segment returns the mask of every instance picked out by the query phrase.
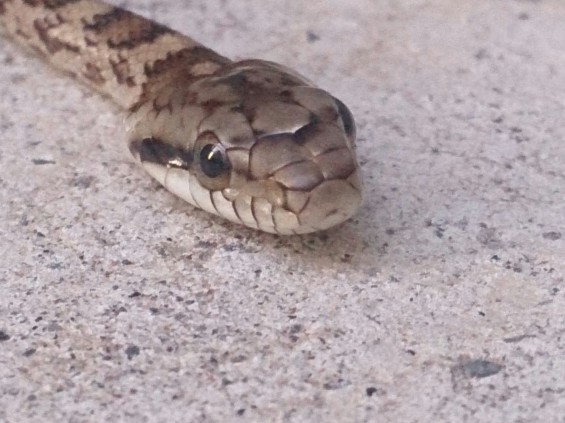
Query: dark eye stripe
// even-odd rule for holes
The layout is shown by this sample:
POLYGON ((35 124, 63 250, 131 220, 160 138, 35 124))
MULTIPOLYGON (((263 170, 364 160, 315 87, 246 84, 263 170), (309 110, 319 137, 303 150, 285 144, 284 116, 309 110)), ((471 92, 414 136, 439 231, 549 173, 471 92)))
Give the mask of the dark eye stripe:
POLYGON ((173 146, 155 138, 148 138, 138 141, 131 142, 129 147, 132 154, 139 156, 141 162, 148 162, 158 164, 165 166, 179 168, 187 170, 191 167, 193 161, 193 157, 191 152, 173 146))

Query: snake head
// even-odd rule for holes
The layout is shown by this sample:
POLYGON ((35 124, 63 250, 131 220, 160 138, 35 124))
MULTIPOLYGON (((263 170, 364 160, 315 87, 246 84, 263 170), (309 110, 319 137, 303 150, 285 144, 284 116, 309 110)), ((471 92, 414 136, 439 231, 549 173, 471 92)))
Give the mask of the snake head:
POLYGON ((163 84, 132 109, 128 122, 129 150, 148 172, 169 190, 195 206, 238 223, 271 233, 286 234, 308 233, 329 228, 350 218, 360 207, 362 200, 362 185, 359 166, 354 151, 355 123, 349 110, 342 102, 292 71, 272 62, 249 60, 226 65, 209 75, 183 82, 183 78, 177 77, 169 84, 163 84))

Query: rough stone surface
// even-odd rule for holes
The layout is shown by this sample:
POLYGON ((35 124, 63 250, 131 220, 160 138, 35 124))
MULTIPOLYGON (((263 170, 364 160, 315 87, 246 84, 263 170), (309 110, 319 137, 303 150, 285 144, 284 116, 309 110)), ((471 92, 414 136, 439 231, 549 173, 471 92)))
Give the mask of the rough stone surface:
POLYGON ((232 58, 257 57, 282 62, 300 71, 350 104, 359 124, 358 149, 366 182, 367 202, 353 221, 323 234, 283 239, 238 227, 187 206, 162 189, 132 163, 126 152, 118 109, 51 70, 2 38, 0 45, 0 421, 11 423, 59 421, 212 422, 229 421, 354 422, 565 422, 565 24, 564 0, 513 1, 467 0, 324 1, 257 0, 129 1, 136 10, 186 32, 232 58))

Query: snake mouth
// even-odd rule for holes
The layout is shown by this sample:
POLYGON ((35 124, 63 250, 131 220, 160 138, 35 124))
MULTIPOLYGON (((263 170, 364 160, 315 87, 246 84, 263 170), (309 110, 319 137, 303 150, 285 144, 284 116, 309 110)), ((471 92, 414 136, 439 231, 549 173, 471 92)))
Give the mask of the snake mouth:
POLYGON ((282 234, 302 234, 327 229, 345 221, 354 215, 362 203, 362 185, 359 173, 356 169, 347 179, 324 180, 309 191, 288 189, 272 179, 261 181, 252 181, 239 189, 226 189, 223 193, 225 198, 230 200, 240 222, 248 226, 255 227, 267 232, 282 234))

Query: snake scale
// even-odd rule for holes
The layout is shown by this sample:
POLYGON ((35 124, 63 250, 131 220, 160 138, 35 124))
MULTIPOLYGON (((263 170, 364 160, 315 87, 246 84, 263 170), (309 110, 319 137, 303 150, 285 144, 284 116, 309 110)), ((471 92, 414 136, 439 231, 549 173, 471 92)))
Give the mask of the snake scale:
POLYGON ((351 217, 362 203, 362 180, 354 149, 355 123, 349 110, 342 102, 295 72, 279 64, 260 60, 231 61, 187 37, 164 26, 125 10, 96 0, 0 0, 0 28, 4 34, 36 52, 55 67, 112 99, 126 111, 127 142, 130 152, 146 171, 170 191, 195 206, 235 222, 270 233, 297 234, 327 229, 351 217))

